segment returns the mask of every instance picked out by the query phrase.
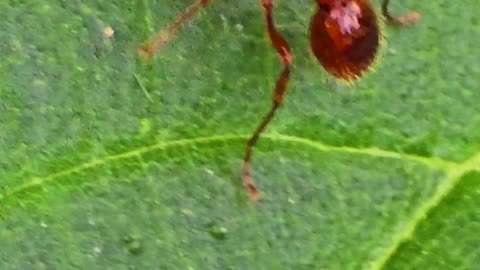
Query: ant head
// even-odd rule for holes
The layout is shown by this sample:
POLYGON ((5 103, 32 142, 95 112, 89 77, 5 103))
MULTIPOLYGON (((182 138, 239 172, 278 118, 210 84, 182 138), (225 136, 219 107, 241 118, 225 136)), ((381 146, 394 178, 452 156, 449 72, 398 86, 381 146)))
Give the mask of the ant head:
POLYGON ((313 17, 310 28, 311 49, 321 64, 329 73, 338 78, 348 80, 353 80, 358 78, 364 74, 371 66, 377 54, 380 41, 380 36, 379 27, 376 15, 371 5, 368 0, 316 0, 319 8, 313 17))

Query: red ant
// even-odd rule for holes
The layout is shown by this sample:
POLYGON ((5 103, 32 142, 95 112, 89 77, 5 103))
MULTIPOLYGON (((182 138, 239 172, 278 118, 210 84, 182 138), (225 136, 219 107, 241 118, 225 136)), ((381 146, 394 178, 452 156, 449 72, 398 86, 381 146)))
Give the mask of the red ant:
MULTIPOLYGON (((376 13, 369 0, 315 0, 318 7, 316 12, 312 19, 310 27, 310 43, 313 53, 328 73, 342 80, 351 81, 358 79, 370 68, 376 57, 381 37, 380 29, 376 13)), ((244 186, 248 191, 253 201, 259 200, 259 193, 252 181, 250 168, 252 151, 260 135, 273 118, 276 111, 282 104, 290 77, 293 57, 289 44, 277 30, 272 17, 272 12, 275 0, 260 0, 260 4, 264 9, 265 19, 269 38, 283 65, 283 69, 276 83, 273 95, 273 103, 271 108, 246 144, 241 175, 244 186)), ((145 57, 152 57, 158 49, 165 45, 184 23, 190 19, 203 7, 212 1, 206 0, 197 0, 192 4, 175 20, 165 30, 160 32, 149 42, 140 48, 139 53, 145 57)), ((389 0, 382 0, 382 14, 386 19, 387 23, 400 25, 420 20, 420 14, 413 12, 403 16, 392 16, 388 10, 389 0)))

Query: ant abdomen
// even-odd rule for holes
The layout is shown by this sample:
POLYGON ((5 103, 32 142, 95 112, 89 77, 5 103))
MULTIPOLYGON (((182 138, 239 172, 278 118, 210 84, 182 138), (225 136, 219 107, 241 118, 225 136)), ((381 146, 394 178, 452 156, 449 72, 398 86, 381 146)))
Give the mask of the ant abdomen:
POLYGON ((380 29, 378 23, 377 17, 369 1, 365 0, 318 0, 319 9, 313 17, 310 28, 310 38, 312 51, 321 64, 329 73, 338 78, 346 80, 353 80, 359 78, 371 67, 376 57, 380 42, 380 29))

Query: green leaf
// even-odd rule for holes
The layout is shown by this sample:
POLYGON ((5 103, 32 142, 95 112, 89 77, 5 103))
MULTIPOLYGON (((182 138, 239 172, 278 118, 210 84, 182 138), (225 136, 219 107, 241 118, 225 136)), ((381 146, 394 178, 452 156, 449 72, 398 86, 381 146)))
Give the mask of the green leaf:
POLYGON ((422 22, 403 28, 386 27, 388 47, 384 49, 377 70, 350 87, 329 79, 308 50, 307 28, 315 6, 309 1, 278 1, 274 16, 278 26, 292 44, 296 60, 290 88, 283 106, 254 151, 253 176, 264 197, 258 205, 250 202, 238 179, 244 144, 270 104, 272 89, 281 66, 266 37, 262 11, 257 0, 213 2, 152 60, 138 59, 137 48, 192 1, 2 1, 0 26, 0 187, 0 269, 476 269, 480 263, 478 252, 480 221, 480 119, 479 106, 480 62, 478 1, 466 1, 460 5, 449 1, 392 1, 393 13, 416 10, 422 13, 422 22), (115 29, 112 39, 102 34, 106 26, 115 29))

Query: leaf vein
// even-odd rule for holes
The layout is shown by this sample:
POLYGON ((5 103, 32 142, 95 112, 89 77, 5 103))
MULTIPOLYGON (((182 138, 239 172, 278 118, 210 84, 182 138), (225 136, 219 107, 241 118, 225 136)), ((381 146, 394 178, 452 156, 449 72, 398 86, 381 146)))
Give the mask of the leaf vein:
MULTIPOLYGON (((34 177, 30 180, 8 190, 4 196, 0 197, 0 201, 15 194, 37 186, 41 186, 58 178, 107 164, 107 163, 130 158, 137 156, 141 156, 146 153, 161 149, 189 145, 219 141, 245 140, 250 137, 247 135, 216 135, 214 136, 193 138, 159 142, 155 144, 141 147, 122 153, 108 156, 102 159, 93 160, 43 177, 34 177)), ((266 134, 261 137, 272 141, 281 141, 289 143, 300 144, 306 146, 325 152, 334 152, 345 153, 403 160, 407 160, 420 163, 432 168, 446 171, 450 171, 454 168, 458 168, 459 164, 453 162, 435 158, 418 156, 416 155, 399 153, 380 149, 375 147, 365 148, 358 148, 342 146, 333 146, 309 139, 290 135, 276 134, 266 134)))
POLYGON ((384 269, 386 264, 395 254, 403 243, 409 241, 414 235, 418 227, 427 216, 428 213, 440 206, 443 201, 452 190, 461 182, 462 176, 470 171, 476 171, 480 170, 480 153, 477 153, 476 155, 462 163, 455 166, 450 167, 447 171, 446 177, 441 182, 433 196, 419 207, 414 213, 405 226, 392 237, 393 239, 391 245, 385 248, 383 254, 374 261, 370 263, 369 269, 376 270, 384 269))

